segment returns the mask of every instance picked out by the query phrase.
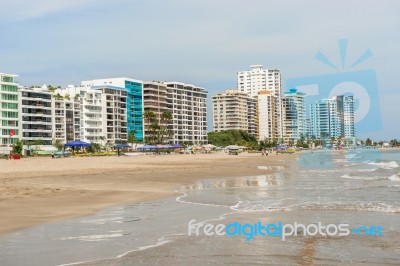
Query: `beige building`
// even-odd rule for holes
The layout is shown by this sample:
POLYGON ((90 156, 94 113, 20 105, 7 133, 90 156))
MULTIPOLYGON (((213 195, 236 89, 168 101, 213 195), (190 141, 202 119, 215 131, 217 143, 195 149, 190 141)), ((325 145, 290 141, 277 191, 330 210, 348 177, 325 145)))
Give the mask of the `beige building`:
MULTIPOLYGON (((150 111, 154 113, 156 117, 157 123, 163 123, 162 118, 162 114, 166 112, 172 112, 171 108, 169 108, 167 98, 167 86, 164 82, 148 81, 144 81, 143 84, 143 100, 144 114, 146 111, 150 111)), ((151 136, 149 126, 145 118, 144 121, 144 128, 145 136, 151 136)), ((164 136, 164 142, 169 143, 173 141, 172 136, 164 136)), ((173 126, 172 123, 168 125, 168 129, 172 130, 173 126)))
POLYGON ((227 90, 226 92, 218 94, 212 97, 213 111, 213 127, 214 131, 218 132, 228 130, 244 130, 253 135, 257 134, 256 133, 255 116, 255 109, 256 103, 255 99, 247 95, 247 93, 244 93, 237 90, 227 90))
POLYGON ((260 141, 268 140, 279 139, 280 135, 279 129, 276 120, 280 118, 277 118, 275 103, 276 103, 275 98, 272 93, 268 90, 262 90, 258 92, 257 98, 257 105, 256 109, 257 117, 256 117, 258 133, 257 136, 260 141))

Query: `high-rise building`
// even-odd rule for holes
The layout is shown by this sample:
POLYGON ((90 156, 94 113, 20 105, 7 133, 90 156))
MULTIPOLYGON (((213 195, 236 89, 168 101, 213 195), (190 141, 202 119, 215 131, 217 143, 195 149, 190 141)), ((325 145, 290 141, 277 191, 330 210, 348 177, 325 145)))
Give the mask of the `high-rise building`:
POLYGON ((305 93, 299 92, 294 87, 287 92, 285 92, 282 100, 283 108, 282 106, 283 116, 283 136, 285 143, 294 142, 302 138, 306 139, 307 135, 306 112, 305 97, 305 93))
POLYGON ((83 81, 82 84, 83 87, 89 87, 95 89, 103 89, 106 85, 109 90, 115 89, 118 90, 124 89, 127 93, 126 98, 126 110, 127 132, 135 131, 135 136, 138 141, 144 141, 143 112, 143 81, 122 77, 124 78, 99 79, 88 81, 83 81))
MULTIPOLYGON (((172 110, 169 108, 167 98, 167 86, 164 82, 150 81, 144 81, 143 84, 143 98, 144 114, 147 111, 154 113, 156 121, 161 125, 168 122, 163 121, 162 116, 165 113, 170 112, 172 115, 172 110)), ((145 141, 148 142, 147 137, 151 135, 151 129, 149 124, 146 120, 146 118, 144 118, 145 137, 145 141)), ((163 142, 168 143, 173 142, 173 137, 169 134, 165 134, 163 137, 163 142)), ((173 126, 171 122, 170 124, 164 125, 172 132, 173 126)))
POLYGON ((279 138, 277 127, 275 111, 276 110, 274 97, 270 91, 266 90, 258 91, 258 94, 256 98, 257 100, 256 110, 257 116, 256 115, 257 126, 258 140, 261 141, 277 139, 279 138))
MULTIPOLYGON (((269 96, 268 102, 273 106, 273 110, 267 111, 272 107, 266 107, 265 104, 259 106, 258 111, 263 113, 263 117, 268 111, 268 115, 273 115, 273 123, 274 129, 270 128, 266 131, 271 132, 267 134, 272 136, 277 139, 282 139, 283 135, 282 112, 282 95, 281 74, 278 69, 264 69, 262 65, 252 65, 248 71, 241 71, 237 72, 237 89, 241 92, 247 93, 250 97, 259 97, 261 94, 261 102, 266 101, 269 96), (265 92, 258 94, 262 91, 268 91, 268 97, 265 92), (264 108, 266 110, 261 110, 260 108, 264 108)), ((264 127, 264 129, 260 131, 266 132, 265 126, 267 126, 266 121, 258 121, 257 124, 264 127)), ((259 137, 266 137, 259 132, 259 137)))
POLYGON ((15 79, 18 76, 11 74, 0 73, 0 145, 6 149, 12 143, 16 143, 20 137, 19 126, 19 90, 18 92, 19 86, 15 79), (14 133, 14 134, 10 139, 10 133, 14 133))
POLYGON ((166 82, 167 88, 167 96, 168 108, 172 110, 173 120, 172 131, 173 129, 173 142, 181 144, 185 143, 200 144, 206 144, 208 139, 207 132, 207 91, 200 87, 194 85, 177 82, 166 82))
POLYGON ((213 111, 213 128, 215 132, 218 132, 228 130, 242 130, 247 131, 249 134, 256 135, 255 114, 256 100, 252 97, 248 96, 246 93, 240 92, 237 90, 227 90, 226 92, 218 94, 212 97, 213 111))
POLYGON ((354 110, 354 103, 353 96, 347 96, 339 95, 341 96, 336 96, 329 99, 323 99, 315 103, 311 104, 311 120, 313 132, 313 137, 319 139, 341 138, 350 139, 355 139, 354 110))
POLYGON ((52 109, 52 94, 45 88, 20 88, 19 93, 19 118, 20 138, 25 145, 29 145, 34 141, 40 140, 41 145, 52 145, 53 120, 52 109))

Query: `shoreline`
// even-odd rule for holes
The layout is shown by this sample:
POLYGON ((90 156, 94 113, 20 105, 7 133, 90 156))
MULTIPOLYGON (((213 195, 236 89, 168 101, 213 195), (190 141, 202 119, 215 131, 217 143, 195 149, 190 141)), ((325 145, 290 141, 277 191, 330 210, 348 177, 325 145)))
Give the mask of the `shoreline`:
POLYGON ((242 153, 237 156, 220 153, 212 154, 180 155, 167 155, 155 156, 149 155, 126 157, 95 157, 54 159, 48 158, 30 158, 17 161, 0 161, 0 212, 7 215, 0 220, 0 236, 37 225, 73 218, 90 215, 106 208, 118 205, 153 200, 177 195, 175 190, 180 186, 192 183, 199 179, 238 176, 246 176, 267 174, 273 172, 256 168, 260 166, 266 166, 287 165, 299 155, 297 154, 284 154, 264 156, 257 154, 242 153))

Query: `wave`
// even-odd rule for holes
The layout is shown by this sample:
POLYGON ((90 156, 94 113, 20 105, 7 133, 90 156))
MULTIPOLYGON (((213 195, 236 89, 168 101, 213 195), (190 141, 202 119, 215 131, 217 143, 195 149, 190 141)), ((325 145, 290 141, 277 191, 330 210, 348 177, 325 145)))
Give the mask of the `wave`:
POLYGON ((380 163, 374 162, 370 162, 367 164, 372 165, 380 166, 378 167, 384 169, 389 169, 398 168, 399 166, 395 161, 391 161, 389 162, 378 162, 380 163))
POLYGON ((258 166, 257 168, 261 170, 276 171, 281 171, 285 169, 284 166, 258 166))
POLYGON ((351 179, 360 180, 382 180, 387 179, 386 177, 372 176, 372 177, 356 176, 352 176, 348 174, 344 174, 346 175, 341 176, 341 178, 351 179))
POLYGON ((337 203, 318 204, 314 204, 301 206, 301 209, 306 210, 320 210, 343 211, 361 211, 373 212, 396 213, 400 213, 400 206, 394 206, 383 203, 360 202, 353 203, 349 203, 335 202, 337 203))
POLYGON ((400 181, 400 172, 399 174, 390 176, 388 179, 392 181, 400 181))

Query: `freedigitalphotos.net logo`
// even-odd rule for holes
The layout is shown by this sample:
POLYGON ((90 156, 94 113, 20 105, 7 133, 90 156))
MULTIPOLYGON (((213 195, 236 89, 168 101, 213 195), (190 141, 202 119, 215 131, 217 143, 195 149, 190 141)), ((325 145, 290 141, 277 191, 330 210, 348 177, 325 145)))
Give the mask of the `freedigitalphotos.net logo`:
POLYGON ((243 224, 236 221, 232 223, 224 224, 198 223, 197 224, 195 218, 188 222, 188 236, 228 236, 232 237, 234 236, 243 237, 248 241, 252 240, 255 237, 280 237, 283 242, 289 237, 294 236, 321 236, 340 237, 352 235, 357 236, 383 236, 383 228, 378 225, 376 226, 361 226, 350 228, 349 224, 331 224, 325 225, 320 222, 306 225, 301 223, 294 222, 293 224, 283 224, 282 222, 272 223, 263 223, 259 221, 256 223, 245 223, 243 224))
MULTIPOLYGON (((352 95, 354 99, 354 109, 355 127, 357 135, 380 130, 382 126, 379 102, 379 98, 376 75, 375 69, 353 70, 372 56, 372 50, 366 49, 354 62, 347 62, 348 40, 344 39, 338 40, 340 56, 340 64, 336 64, 321 52, 319 50, 314 58, 336 71, 330 74, 293 78, 286 81, 286 88, 296 88, 300 91, 306 93, 307 99, 307 108, 312 103, 335 96, 342 95, 352 95)), ((328 152, 323 153, 308 153, 300 155, 300 166, 306 168, 324 168, 332 166, 332 154, 328 152)), ((371 159, 379 159, 380 155, 378 151, 369 151, 367 157, 371 157, 371 159)), ((362 162, 364 156, 352 156, 348 156, 350 162, 362 162)))

